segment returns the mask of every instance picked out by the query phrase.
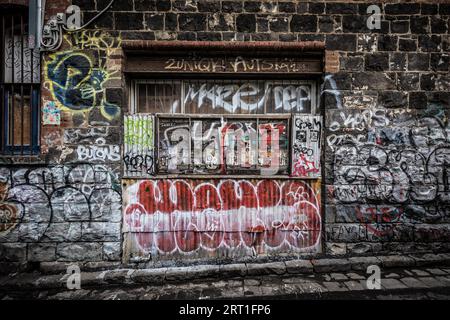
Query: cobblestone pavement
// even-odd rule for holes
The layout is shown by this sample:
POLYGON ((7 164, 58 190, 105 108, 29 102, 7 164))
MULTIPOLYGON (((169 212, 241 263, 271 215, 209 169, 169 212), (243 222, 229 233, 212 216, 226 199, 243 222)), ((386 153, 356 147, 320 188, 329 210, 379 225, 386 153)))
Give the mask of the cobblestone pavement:
POLYGON ((140 270, 130 269, 109 270, 81 273, 81 290, 67 290, 68 274, 54 274, 44 275, 40 273, 15 274, 0 278, 0 299, 140 299, 297 299, 450 299, 450 267, 446 256, 440 256, 440 261, 429 256, 427 260, 415 259, 413 264, 411 259, 387 258, 382 259, 370 257, 355 259, 324 259, 320 261, 297 260, 262 264, 240 264, 220 266, 201 266, 181 268, 144 269, 140 270), (381 273, 381 289, 369 290, 367 286, 367 266, 375 262, 380 263, 381 273))

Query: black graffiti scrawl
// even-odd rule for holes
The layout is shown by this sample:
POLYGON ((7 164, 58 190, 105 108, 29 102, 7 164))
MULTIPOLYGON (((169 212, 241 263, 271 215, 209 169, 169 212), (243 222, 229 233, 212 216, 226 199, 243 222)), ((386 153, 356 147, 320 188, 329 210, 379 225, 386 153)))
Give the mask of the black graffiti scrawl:
POLYGON ((118 168, 113 168, 103 165, 81 164, 74 165, 43 167, 0 168, 0 242, 4 243, 20 241, 29 242, 91 241, 93 236, 98 240, 118 241, 120 234, 121 204, 120 184, 118 178, 118 168))

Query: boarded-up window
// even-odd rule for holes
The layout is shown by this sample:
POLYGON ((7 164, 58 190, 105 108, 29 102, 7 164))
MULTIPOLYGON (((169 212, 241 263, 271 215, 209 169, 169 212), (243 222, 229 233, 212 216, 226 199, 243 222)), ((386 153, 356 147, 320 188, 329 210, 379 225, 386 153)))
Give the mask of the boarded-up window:
POLYGON ((148 149, 138 157, 131 151, 137 149, 132 145, 124 147, 133 156, 126 158, 138 168, 133 172, 129 171, 131 163, 127 164, 126 176, 161 174, 267 175, 288 175, 301 178, 315 178, 320 177, 321 118, 313 115, 317 112, 317 85, 314 81, 298 80, 261 80, 243 79, 235 80, 225 79, 215 80, 199 78, 178 80, 143 80, 134 82, 133 103, 132 108, 136 113, 150 117, 156 115, 152 124, 155 150, 148 149), (145 159, 152 161, 151 171, 139 173, 143 166, 147 170, 149 166, 145 159))

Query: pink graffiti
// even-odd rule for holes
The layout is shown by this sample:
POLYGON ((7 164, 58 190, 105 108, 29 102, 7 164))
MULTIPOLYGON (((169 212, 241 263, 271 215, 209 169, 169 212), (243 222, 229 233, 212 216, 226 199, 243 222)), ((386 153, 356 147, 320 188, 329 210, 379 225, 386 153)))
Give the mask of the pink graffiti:
POLYGON ((128 203, 125 208, 124 217, 124 231, 133 234, 141 250, 145 252, 174 253, 190 253, 201 248, 210 251, 215 251, 219 249, 231 250, 248 247, 258 253, 287 249, 300 251, 318 250, 321 231, 320 199, 317 193, 307 184, 301 181, 287 181, 261 180, 257 181, 239 180, 219 180, 208 182, 193 180, 163 180, 155 181, 145 180, 127 187, 126 194, 128 203))
POLYGON ((389 206, 356 206, 356 212, 357 216, 360 222, 366 226, 368 231, 377 236, 381 237, 391 233, 393 229, 397 226, 400 221, 400 219, 404 212, 403 208, 399 207, 389 206))
POLYGON ((292 175, 296 177, 303 177, 308 176, 309 173, 318 173, 320 169, 318 169, 313 161, 309 161, 306 157, 305 154, 300 154, 300 155, 297 161, 293 166, 293 171, 292 175))

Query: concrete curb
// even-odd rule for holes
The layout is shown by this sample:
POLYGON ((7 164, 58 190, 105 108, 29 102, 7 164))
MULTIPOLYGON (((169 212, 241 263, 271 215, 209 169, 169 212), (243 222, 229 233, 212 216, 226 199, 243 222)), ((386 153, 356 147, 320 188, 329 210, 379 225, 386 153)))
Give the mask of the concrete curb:
MULTIPOLYGON (((282 262, 238 264, 222 265, 205 265, 186 267, 143 269, 117 269, 101 271, 81 273, 81 287, 86 288, 100 286, 131 285, 160 285, 168 283, 181 283, 204 279, 224 279, 274 275, 275 276, 298 274, 310 275, 314 273, 347 272, 352 270, 363 271, 370 265, 379 265, 382 269, 395 268, 431 266, 450 266, 450 254, 426 254, 424 255, 361 257, 355 257, 344 259, 328 259, 294 260, 282 262)), ((69 275, 65 274, 51 275, 45 275, 38 273, 19 273, 13 275, 0 278, 0 291, 15 290, 36 290, 65 289, 69 275)))

